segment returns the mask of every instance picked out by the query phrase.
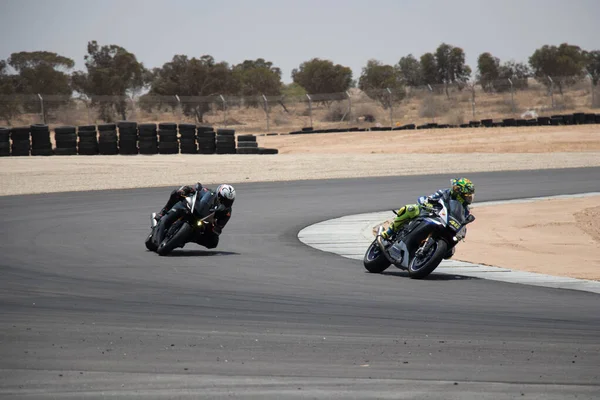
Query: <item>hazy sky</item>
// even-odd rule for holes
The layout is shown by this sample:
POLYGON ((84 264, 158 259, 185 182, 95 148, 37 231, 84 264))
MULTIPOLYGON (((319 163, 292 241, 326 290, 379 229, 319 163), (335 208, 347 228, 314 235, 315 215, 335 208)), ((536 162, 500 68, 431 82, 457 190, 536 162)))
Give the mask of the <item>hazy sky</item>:
POLYGON ((217 60, 235 64, 247 59, 265 58, 281 68, 284 82, 289 82, 292 69, 314 57, 324 58, 352 68, 355 80, 359 77, 363 66, 372 58, 394 65, 401 57, 411 53, 417 57, 426 52, 433 51, 443 42, 465 49, 468 64, 475 70, 478 55, 487 50, 504 61, 512 59, 525 62, 535 49, 545 44, 557 45, 563 42, 578 45, 586 50, 600 49, 600 0, 290 0, 0 0, 0 59, 7 59, 12 52, 44 50, 56 52, 75 60, 77 70, 85 68, 83 59, 88 41, 96 40, 101 44, 117 44, 132 52, 147 67, 161 66, 176 54, 185 54, 191 57, 210 54, 217 60))

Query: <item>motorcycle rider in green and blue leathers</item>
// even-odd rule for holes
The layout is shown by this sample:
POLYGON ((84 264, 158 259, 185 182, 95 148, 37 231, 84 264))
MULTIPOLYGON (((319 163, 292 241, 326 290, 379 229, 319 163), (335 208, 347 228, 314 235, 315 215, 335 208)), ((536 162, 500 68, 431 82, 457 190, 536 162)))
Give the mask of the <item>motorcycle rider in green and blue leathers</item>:
POLYGON ((451 187, 447 189, 441 189, 428 196, 421 196, 418 200, 418 204, 409 204, 402 207, 398 210, 397 215, 386 231, 382 232, 381 236, 385 239, 388 240, 401 230, 402 227, 411 220, 419 216, 422 208, 429 209, 433 208, 434 204, 443 199, 447 201, 452 198, 460 202, 463 206, 465 210, 465 217, 470 214, 470 210, 469 205, 473 202, 475 190, 474 185, 468 178, 451 179, 451 187))

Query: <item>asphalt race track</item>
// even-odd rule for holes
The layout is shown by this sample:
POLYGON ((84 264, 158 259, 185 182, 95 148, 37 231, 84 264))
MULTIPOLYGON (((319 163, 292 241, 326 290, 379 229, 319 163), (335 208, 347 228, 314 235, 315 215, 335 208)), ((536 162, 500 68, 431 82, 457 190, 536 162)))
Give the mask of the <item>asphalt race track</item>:
MULTIPOLYGON (((410 280, 397 268, 378 276, 366 273, 361 262, 312 249, 296 239, 299 231, 310 224, 344 215, 389 210, 447 185, 451 176, 426 176, 235 185, 238 195, 231 220, 214 252, 192 244, 163 258, 146 251, 143 242, 149 230, 149 214, 164 205, 171 188, 0 197, 1 220, 0 229, 0 398, 261 398, 397 398, 484 399, 522 398, 567 399, 600 398, 600 296, 592 293, 490 281, 434 273, 425 281, 410 280)), ((477 186, 476 200, 485 201, 591 192, 600 190, 600 168, 468 174, 477 186)))

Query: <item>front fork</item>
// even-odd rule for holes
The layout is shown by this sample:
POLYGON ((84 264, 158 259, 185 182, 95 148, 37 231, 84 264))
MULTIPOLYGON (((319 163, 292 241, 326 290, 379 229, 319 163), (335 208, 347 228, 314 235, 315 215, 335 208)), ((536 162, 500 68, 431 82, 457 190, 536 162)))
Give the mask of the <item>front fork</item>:
POLYGON ((430 234, 421 242, 421 246, 416 250, 415 255, 416 257, 420 257, 427 253, 431 247, 435 242, 435 241, 432 236, 432 233, 428 233, 430 234))

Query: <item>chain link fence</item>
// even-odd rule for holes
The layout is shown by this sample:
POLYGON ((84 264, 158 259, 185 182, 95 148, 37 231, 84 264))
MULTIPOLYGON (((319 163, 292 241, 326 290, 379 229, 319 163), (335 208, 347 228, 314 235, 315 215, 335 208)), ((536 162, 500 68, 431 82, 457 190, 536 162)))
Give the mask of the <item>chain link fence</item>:
POLYGON ((239 132, 289 132, 311 127, 318 129, 363 128, 377 126, 398 126, 411 123, 422 124, 433 122, 441 124, 458 125, 481 119, 532 118, 543 115, 578 112, 592 112, 600 107, 600 85, 594 85, 591 79, 574 80, 562 77, 547 77, 543 79, 502 80, 477 84, 428 85, 397 90, 387 89, 364 91, 352 89, 346 92, 297 96, 238 96, 218 95, 200 97, 143 95, 134 97, 118 96, 54 96, 41 94, 0 96, 0 123, 13 126, 43 123, 53 126, 66 125, 87 125, 126 120, 144 122, 176 122, 232 128, 239 132))

